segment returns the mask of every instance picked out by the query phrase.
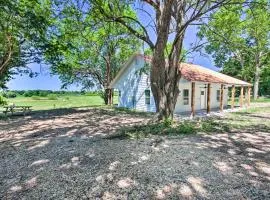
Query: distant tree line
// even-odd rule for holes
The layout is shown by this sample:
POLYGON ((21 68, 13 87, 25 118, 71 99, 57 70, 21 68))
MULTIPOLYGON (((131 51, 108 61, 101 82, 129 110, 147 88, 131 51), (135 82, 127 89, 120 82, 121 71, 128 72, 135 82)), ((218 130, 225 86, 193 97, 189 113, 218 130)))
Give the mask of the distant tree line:
POLYGON ((51 94, 60 95, 81 95, 92 96, 96 96, 100 95, 100 92, 98 91, 61 91, 43 90, 7 90, 9 91, 5 91, 0 94, 1 95, 6 98, 14 98, 18 96, 31 97, 35 96, 42 97, 46 97, 51 94))

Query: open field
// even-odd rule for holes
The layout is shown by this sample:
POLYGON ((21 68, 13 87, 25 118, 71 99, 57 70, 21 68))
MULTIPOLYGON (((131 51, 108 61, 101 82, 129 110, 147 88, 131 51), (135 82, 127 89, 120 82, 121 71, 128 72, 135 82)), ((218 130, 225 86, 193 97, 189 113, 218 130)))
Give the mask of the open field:
MULTIPOLYGON (((254 108, 234 113, 229 113, 222 117, 211 119, 210 130, 217 130, 213 132, 202 132, 187 135, 179 133, 173 136, 161 135, 149 135, 145 138, 138 139, 120 139, 116 137, 109 137, 125 127, 144 124, 152 118, 152 114, 147 114, 109 109, 94 108, 80 109, 67 109, 53 110, 44 112, 38 111, 29 116, 21 117, 13 117, 4 121, 0 121, 0 199, 236 199, 270 199, 270 103, 261 108, 254 108), (219 129, 221 125, 228 128, 219 129)), ((193 122, 200 125, 201 120, 193 122)))
MULTIPOLYGON (((104 104, 103 99, 99 96, 95 96, 77 95, 58 95, 56 100, 49 100, 48 98, 44 97, 37 97, 40 99, 36 99, 33 97, 27 97, 19 96, 15 98, 11 98, 7 99, 8 104, 13 103, 18 106, 33 106, 32 109, 35 110, 46 110, 64 108, 88 107, 99 106, 105 105, 104 104)), ((114 97, 114 102, 117 103, 117 96, 114 97)), ((2 108, 0 108, 1 112, 2 108)))

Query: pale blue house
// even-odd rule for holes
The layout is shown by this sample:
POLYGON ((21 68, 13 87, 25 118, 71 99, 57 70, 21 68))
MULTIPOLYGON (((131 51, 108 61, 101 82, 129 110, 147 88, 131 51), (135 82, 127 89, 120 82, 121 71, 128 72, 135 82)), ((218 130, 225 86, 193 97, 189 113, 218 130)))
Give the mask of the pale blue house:
MULTIPOLYGON (((185 63, 181 63, 179 70, 181 70, 182 77, 179 84, 180 93, 176 105, 175 112, 178 113, 190 111, 192 110, 191 104, 192 96, 194 97, 194 106, 195 110, 207 109, 207 103, 209 100, 209 108, 219 108, 222 100, 222 107, 227 105, 228 101, 228 87, 250 87, 251 84, 203 67, 197 65, 185 63), (194 83, 194 91, 192 88, 192 83, 194 83), (223 92, 223 98, 220 97, 223 92), (211 87, 206 87, 211 84, 211 87), (206 96, 210 93, 209 97, 206 96), (192 94, 193 90, 194 94, 192 94)), ((150 66, 151 58, 140 54, 135 54, 126 62, 110 85, 110 87, 119 90, 119 102, 118 106, 143 111, 152 112, 156 112, 154 99, 151 91, 149 74, 147 69, 150 66)))

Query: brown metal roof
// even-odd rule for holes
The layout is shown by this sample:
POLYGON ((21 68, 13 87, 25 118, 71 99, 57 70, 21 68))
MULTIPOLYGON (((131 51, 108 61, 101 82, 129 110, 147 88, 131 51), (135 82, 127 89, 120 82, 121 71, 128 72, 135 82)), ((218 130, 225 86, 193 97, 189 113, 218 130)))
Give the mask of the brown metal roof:
POLYGON ((180 69, 182 76, 186 79, 190 81, 195 81, 213 83, 219 83, 232 85, 251 86, 251 84, 247 82, 240 80, 224 74, 208 69, 201 66, 187 63, 181 63, 180 65, 180 69))
MULTIPOLYGON (((221 73, 198 65, 187 63, 181 63, 179 68, 181 72, 183 78, 190 81, 194 81, 212 83, 217 83, 233 85, 245 86, 249 86, 253 85, 249 83, 232 77, 221 73)), ((143 57, 146 62, 151 62, 151 57, 149 56, 145 56, 141 54, 137 56, 143 57)))

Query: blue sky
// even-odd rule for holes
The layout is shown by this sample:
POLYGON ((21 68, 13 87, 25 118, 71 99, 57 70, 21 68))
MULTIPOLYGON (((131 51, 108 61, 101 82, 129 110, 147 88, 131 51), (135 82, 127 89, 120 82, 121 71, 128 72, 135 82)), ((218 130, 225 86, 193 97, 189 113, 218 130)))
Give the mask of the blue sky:
MULTIPOLYGON (((9 81, 7 85, 10 90, 31 90, 35 89, 54 90, 61 90, 61 82, 57 75, 51 75, 49 67, 45 65, 35 64, 28 65, 34 72, 38 72, 40 74, 36 77, 32 78, 26 75, 18 75, 14 77, 11 81, 9 81)), ((212 69, 217 70, 211 58, 210 57, 200 56, 199 53, 193 53, 191 58, 186 61, 196 64, 212 69)), ((198 40, 196 36, 197 28, 194 26, 190 26, 187 30, 185 35, 184 44, 184 48, 188 50, 190 48, 190 44, 198 40)), ((138 13, 139 19, 143 24, 147 24, 151 20, 147 16, 142 13, 138 13)), ((76 85, 71 85, 73 86, 69 86, 68 90, 80 90, 80 87, 76 85)), ((150 33, 150 37, 154 40, 154 32, 150 33)), ((150 9, 146 7, 148 12, 152 13, 150 9)))

